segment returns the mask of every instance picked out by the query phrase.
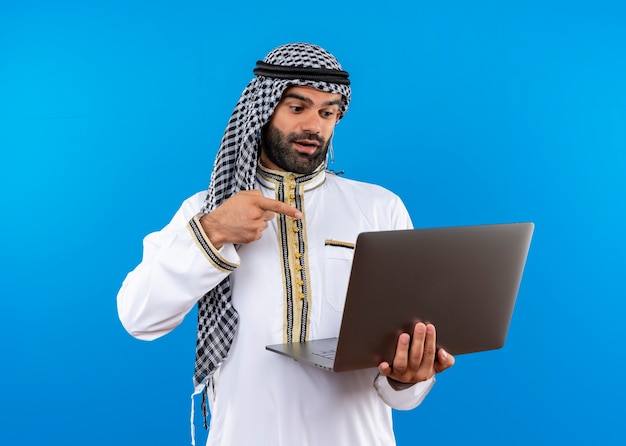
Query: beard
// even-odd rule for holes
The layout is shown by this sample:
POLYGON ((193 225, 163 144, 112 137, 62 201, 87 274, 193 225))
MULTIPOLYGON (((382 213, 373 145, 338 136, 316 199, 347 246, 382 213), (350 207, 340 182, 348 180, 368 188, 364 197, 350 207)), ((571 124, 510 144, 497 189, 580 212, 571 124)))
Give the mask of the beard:
POLYGON ((288 172, 302 174, 309 174, 315 171, 325 159, 328 148, 329 142, 319 135, 305 132, 300 134, 290 133, 286 135, 278 128, 268 123, 262 130, 261 135, 261 147, 268 159, 273 163, 288 172), (292 147, 293 142, 306 139, 318 141, 319 145, 316 151, 311 154, 300 153, 292 147))

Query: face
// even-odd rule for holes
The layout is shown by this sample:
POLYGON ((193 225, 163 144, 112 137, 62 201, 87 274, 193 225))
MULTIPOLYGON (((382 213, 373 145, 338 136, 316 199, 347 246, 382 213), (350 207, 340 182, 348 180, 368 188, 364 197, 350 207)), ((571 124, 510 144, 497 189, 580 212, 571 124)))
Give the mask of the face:
POLYGON ((339 94, 328 93, 309 87, 294 86, 287 89, 276 108, 268 124, 262 130, 262 149, 260 159, 262 165, 271 169, 303 174, 311 173, 324 161, 334 128, 340 117, 339 108, 343 97, 339 94))

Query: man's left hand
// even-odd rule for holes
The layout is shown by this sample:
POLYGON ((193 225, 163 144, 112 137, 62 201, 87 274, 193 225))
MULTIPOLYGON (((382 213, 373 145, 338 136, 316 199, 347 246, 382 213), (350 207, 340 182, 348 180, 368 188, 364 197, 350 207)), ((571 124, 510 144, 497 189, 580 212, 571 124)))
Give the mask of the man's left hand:
POLYGON ((455 361, 454 357, 442 349, 436 350, 436 331, 434 325, 419 322, 414 327, 412 336, 408 333, 402 333, 399 337, 395 355, 391 365, 387 361, 379 364, 378 369, 380 374, 398 382, 411 384, 428 380, 435 374, 443 371, 454 365, 455 361))

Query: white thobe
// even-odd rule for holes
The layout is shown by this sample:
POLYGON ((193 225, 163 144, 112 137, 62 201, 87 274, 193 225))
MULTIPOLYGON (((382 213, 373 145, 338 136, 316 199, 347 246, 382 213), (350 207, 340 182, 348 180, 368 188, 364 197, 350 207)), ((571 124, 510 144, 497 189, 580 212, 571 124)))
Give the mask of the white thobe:
POLYGON ((175 328, 203 295, 230 274, 233 304, 239 314, 239 325, 228 357, 216 375, 214 391, 210 398, 211 420, 207 445, 329 446, 358 445, 395 445, 390 408, 412 409, 420 403, 434 383, 433 379, 402 390, 394 390, 375 368, 350 372, 331 373, 265 350, 265 346, 291 340, 334 337, 338 334, 353 253, 352 247, 359 232, 411 228, 411 221, 404 205, 396 195, 379 186, 353 181, 321 171, 302 181, 302 177, 260 169, 256 185, 267 197, 280 199, 301 209, 303 216, 298 230, 292 218, 276 216, 258 241, 237 247, 227 244, 218 251, 207 243, 206 235, 194 236, 187 225, 202 209, 207 192, 198 193, 186 200, 167 226, 145 238, 143 259, 136 269, 128 274, 118 294, 118 312, 124 326, 134 337, 149 340, 162 336, 175 328), (287 316, 287 307, 292 307, 292 317, 287 316))

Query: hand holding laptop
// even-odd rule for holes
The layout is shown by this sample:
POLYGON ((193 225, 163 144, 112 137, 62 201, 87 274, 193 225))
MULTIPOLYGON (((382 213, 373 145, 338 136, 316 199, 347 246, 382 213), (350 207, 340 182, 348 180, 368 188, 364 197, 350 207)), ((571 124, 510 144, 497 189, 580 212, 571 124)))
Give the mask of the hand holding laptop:
POLYGON ((400 383, 411 384, 428 380, 435 374, 443 371, 455 364, 455 358, 442 349, 436 349, 436 330, 433 324, 426 325, 420 322, 415 324, 412 337, 409 333, 400 333, 392 365, 385 361, 379 364, 378 369, 380 374, 400 383))

